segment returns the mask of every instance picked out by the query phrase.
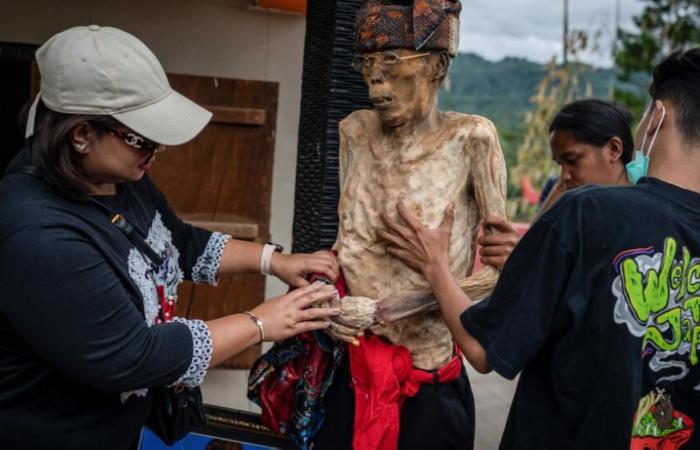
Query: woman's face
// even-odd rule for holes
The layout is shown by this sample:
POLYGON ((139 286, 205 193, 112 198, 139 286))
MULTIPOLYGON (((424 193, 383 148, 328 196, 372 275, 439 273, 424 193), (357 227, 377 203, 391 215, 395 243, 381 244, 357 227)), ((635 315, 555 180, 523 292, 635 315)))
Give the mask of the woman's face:
POLYGON ((160 149, 151 150, 136 147, 142 145, 141 137, 124 127, 115 127, 113 131, 105 131, 90 142, 88 149, 83 160, 83 168, 88 178, 97 184, 119 183, 125 181, 138 181, 149 170, 155 159, 154 152, 160 149), (131 145, 127 141, 136 145, 131 145))
POLYGON ((559 164, 561 169, 561 179, 565 184, 567 190, 588 184, 608 185, 620 183, 620 178, 624 171, 624 166, 620 158, 622 150, 620 145, 614 144, 613 140, 601 147, 577 141, 569 131, 561 130, 551 133, 550 144, 553 160, 559 164))

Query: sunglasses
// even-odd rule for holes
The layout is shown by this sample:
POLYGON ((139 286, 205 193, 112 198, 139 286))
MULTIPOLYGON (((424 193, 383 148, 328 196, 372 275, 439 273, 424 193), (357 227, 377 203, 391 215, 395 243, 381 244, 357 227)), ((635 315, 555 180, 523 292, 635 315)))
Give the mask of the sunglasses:
POLYGON ((126 132, 112 128, 105 128, 104 131, 111 135, 121 139, 128 145, 135 148, 153 152, 155 152, 162 145, 130 131, 126 132))

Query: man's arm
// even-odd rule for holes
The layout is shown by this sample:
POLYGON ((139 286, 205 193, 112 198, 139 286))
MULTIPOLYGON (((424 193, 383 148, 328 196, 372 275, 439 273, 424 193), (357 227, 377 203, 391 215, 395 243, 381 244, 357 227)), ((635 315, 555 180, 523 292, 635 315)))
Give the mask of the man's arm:
MULTIPOLYGON (((496 129, 491 122, 484 118, 475 118, 476 122, 465 145, 465 155, 471 162, 474 193, 481 220, 492 218, 505 218, 506 184, 506 173, 505 162, 496 129)), ((379 322, 389 323, 407 317, 440 309, 436 296, 430 290, 406 295, 380 299, 377 310, 377 318, 379 322)), ((499 268, 486 264, 481 271, 457 282, 461 290, 473 301, 479 301, 487 297, 493 289, 500 274, 499 268)), ((484 233, 488 234, 501 232, 498 227, 485 227, 484 233)), ((388 224, 390 217, 383 215, 384 222, 388 224)), ((379 235, 384 238, 383 231, 378 231, 379 235)))
POLYGON ((385 218, 389 232, 382 232, 382 236, 389 242, 387 252, 399 258, 412 268, 422 271, 432 288, 442 314, 455 341, 467 359, 478 372, 486 373, 491 370, 486 362, 486 353, 482 345, 464 329, 460 321, 460 315, 474 303, 462 289, 450 272, 448 250, 452 226, 454 219, 454 208, 448 207, 443 222, 438 229, 432 230, 425 227, 400 202, 397 208, 399 215, 408 226, 404 226, 389 218, 385 218))
POLYGON ((387 251, 415 269, 421 270, 432 286, 443 316, 456 342, 472 365, 482 373, 492 369, 510 380, 535 358, 552 335, 553 323, 560 329, 566 329, 569 325, 566 309, 561 306, 569 298, 580 302, 580 297, 568 291, 572 274, 581 273, 581 268, 574 265, 579 261, 571 248, 577 248, 581 236, 572 224, 580 222, 581 210, 579 206, 568 207, 564 218, 560 208, 537 222, 523 238, 511 256, 493 293, 486 301, 475 303, 461 291, 449 271, 448 252, 453 213, 451 208, 447 210, 442 225, 436 229, 429 229, 419 222, 403 205, 399 204, 398 211, 406 226, 395 221, 388 223, 389 232, 384 236, 389 243, 387 251))
POLYGON ((449 268, 445 261, 437 265, 425 268, 425 275, 433 289, 433 293, 439 303, 439 307, 455 342, 471 365, 479 372, 484 374, 492 371, 486 360, 486 352, 482 345, 463 327, 459 317, 474 303, 450 273, 449 268))

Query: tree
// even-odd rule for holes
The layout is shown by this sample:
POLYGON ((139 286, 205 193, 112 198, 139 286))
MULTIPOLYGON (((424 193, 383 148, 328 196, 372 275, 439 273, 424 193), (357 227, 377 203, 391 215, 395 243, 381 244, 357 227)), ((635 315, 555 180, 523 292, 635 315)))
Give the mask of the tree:
MULTIPOLYGON (((568 34, 566 49, 569 63, 558 66, 554 58, 549 63, 544 77, 537 86, 531 99, 534 109, 526 114, 524 123, 525 135, 517 150, 517 160, 515 165, 510 167, 510 178, 513 191, 519 191, 523 185, 523 180, 527 177, 532 185, 538 187, 543 186, 547 178, 557 173, 557 167, 551 157, 549 145, 549 124, 556 113, 567 103, 580 98, 590 97, 592 93, 592 81, 581 83, 583 77, 595 69, 579 62, 578 58, 582 52, 588 48, 597 48, 600 32, 593 33, 591 37, 587 31, 575 30, 568 34)), ((507 205, 509 217, 522 221, 529 221, 536 215, 536 208, 521 197, 509 197, 507 205)))
POLYGON ((615 64, 620 70, 614 95, 615 99, 627 105, 634 114, 639 117, 646 102, 646 97, 633 93, 641 87, 645 92, 649 74, 661 58, 672 51, 700 45, 700 0, 640 0, 647 4, 639 16, 634 17, 634 22, 637 29, 633 31, 618 29, 619 42, 614 53, 615 64))

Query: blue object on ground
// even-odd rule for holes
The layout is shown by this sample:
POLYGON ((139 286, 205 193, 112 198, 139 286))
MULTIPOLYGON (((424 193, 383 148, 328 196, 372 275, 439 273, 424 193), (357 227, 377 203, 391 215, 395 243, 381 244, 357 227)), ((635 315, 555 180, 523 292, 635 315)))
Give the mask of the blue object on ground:
MULTIPOLYGON (((207 436, 202 436, 194 434, 189 434, 184 438, 173 445, 169 446, 162 442, 151 430, 144 428, 141 440, 140 450, 205 450, 208 444, 215 439, 207 436)), ((269 447, 265 447, 251 444, 241 444, 243 450, 269 450, 269 447)))

